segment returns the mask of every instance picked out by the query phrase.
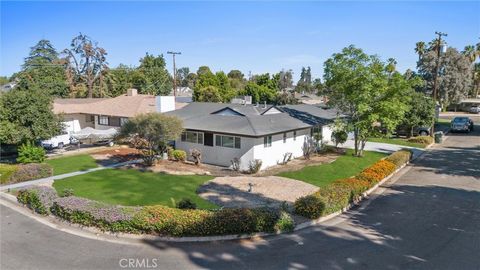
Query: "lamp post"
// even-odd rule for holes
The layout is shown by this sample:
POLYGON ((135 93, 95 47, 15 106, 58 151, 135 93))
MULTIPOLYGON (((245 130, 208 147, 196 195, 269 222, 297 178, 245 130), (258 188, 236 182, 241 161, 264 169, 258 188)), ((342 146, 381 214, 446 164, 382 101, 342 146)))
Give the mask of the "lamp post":
POLYGON ((440 57, 441 53, 445 53, 447 48, 445 44, 443 44, 442 40, 442 36, 447 36, 447 34, 445 33, 440 32, 436 31, 435 33, 438 37, 436 40, 436 45, 435 47, 437 55, 435 69, 433 87, 433 99, 435 106, 435 113, 433 117, 433 123, 431 129, 431 136, 434 136, 434 127, 436 118, 437 106, 437 99, 438 85, 437 81, 439 70, 440 61, 440 57))
POLYGON ((173 88, 173 92, 174 98, 176 95, 176 72, 177 74, 176 70, 175 57, 178 53, 179 56, 181 53, 182 52, 176 52, 168 51, 167 54, 172 54, 173 58, 173 88))

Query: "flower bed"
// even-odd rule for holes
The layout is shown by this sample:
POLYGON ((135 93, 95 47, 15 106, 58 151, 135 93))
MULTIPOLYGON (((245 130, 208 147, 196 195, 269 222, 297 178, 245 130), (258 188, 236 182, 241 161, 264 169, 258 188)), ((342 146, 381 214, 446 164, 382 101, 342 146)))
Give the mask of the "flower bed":
POLYGON ((394 172, 398 168, 410 160, 411 152, 402 150, 393 154, 388 157, 375 163, 371 166, 365 169, 356 176, 351 178, 337 180, 330 184, 321 188, 315 193, 298 199, 294 205, 295 213, 311 219, 313 219, 339 211, 345 208, 351 203, 358 201, 361 197, 363 193, 394 172))
POLYGON ((54 215, 70 222, 87 226, 93 226, 105 231, 133 233, 153 233, 164 236, 204 236, 238 234, 246 234, 260 232, 272 232, 276 230, 289 229, 286 225, 286 215, 281 216, 277 211, 266 209, 224 209, 213 211, 192 209, 186 210, 157 205, 157 206, 134 207, 110 205, 87 199, 73 196, 59 198, 54 189, 46 187, 36 187, 20 190, 17 197, 18 201, 39 213, 44 214, 52 213, 54 215))

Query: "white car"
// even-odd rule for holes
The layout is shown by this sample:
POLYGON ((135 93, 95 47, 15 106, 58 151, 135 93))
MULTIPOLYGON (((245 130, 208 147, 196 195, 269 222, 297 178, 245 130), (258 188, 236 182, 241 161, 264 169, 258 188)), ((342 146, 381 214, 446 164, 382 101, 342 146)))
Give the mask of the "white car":
POLYGON ((67 133, 59 135, 47 140, 41 141, 41 146, 47 149, 59 148, 60 149, 67 145, 69 145, 71 142, 71 137, 69 133, 67 133))
POLYGON ((472 106, 469 110, 470 113, 476 113, 476 114, 480 113, 480 105, 476 106, 472 106))
POLYGON ((80 126, 78 122, 78 120, 73 120, 69 121, 62 122, 63 126, 64 124, 64 129, 63 133, 47 140, 44 140, 40 142, 41 146, 47 149, 60 148, 62 148, 67 145, 77 142, 78 141, 71 136, 71 135, 76 132, 80 131, 80 126))

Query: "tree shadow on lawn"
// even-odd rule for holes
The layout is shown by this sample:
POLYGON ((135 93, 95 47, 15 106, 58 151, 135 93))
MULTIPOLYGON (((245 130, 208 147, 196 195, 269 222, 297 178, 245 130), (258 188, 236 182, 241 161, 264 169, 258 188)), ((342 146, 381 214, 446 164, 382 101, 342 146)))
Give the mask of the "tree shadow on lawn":
POLYGON ((410 269, 476 269, 480 263, 478 252, 478 246, 480 227, 480 191, 476 191, 435 186, 418 186, 396 185, 391 187, 364 209, 357 208, 323 224, 319 225, 290 234, 267 237, 255 240, 245 240, 187 243, 179 243, 149 240, 143 242, 162 251, 174 250, 182 252, 195 267, 211 269, 410 269))

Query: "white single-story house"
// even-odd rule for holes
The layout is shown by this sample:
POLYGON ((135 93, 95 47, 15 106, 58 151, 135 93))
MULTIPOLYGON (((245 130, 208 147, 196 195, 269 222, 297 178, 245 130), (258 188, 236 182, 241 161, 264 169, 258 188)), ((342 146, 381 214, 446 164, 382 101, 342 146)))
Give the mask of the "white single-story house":
POLYGON ((192 149, 199 149, 202 153, 202 162, 222 166, 231 166, 231 161, 235 158, 239 158, 241 170, 247 170, 250 162, 256 159, 262 160, 262 169, 276 165, 282 161, 285 153, 292 153, 294 159, 303 155, 302 146, 317 132, 321 133, 325 141, 330 141, 332 131, 330 125, 339 113, 335 110, 307 104, 277 106, 269 105, 237 104, 193 102, 180 109, 166 113, 177 116, 183 120, 185 131, 180 138, 175 141, 175 148, 184 150, 188 153, 192 149))
POLYGON ((112 98, 59 98, 54 100, 53 107, 54 113, 63 115, 64 121, 68 123, 73 122, 74 126, 78 126, 82 129, 88 127, 100 130, 104 130, 112 128, 118 128, 126 122, 128 118, 133 117, 139 114, 153 112, 168 112, 185 106, 188 103, 178 102, 176 98, 172 96, 158 96, 138 94, 136 89, 128 89, 127 94, 112 98))

